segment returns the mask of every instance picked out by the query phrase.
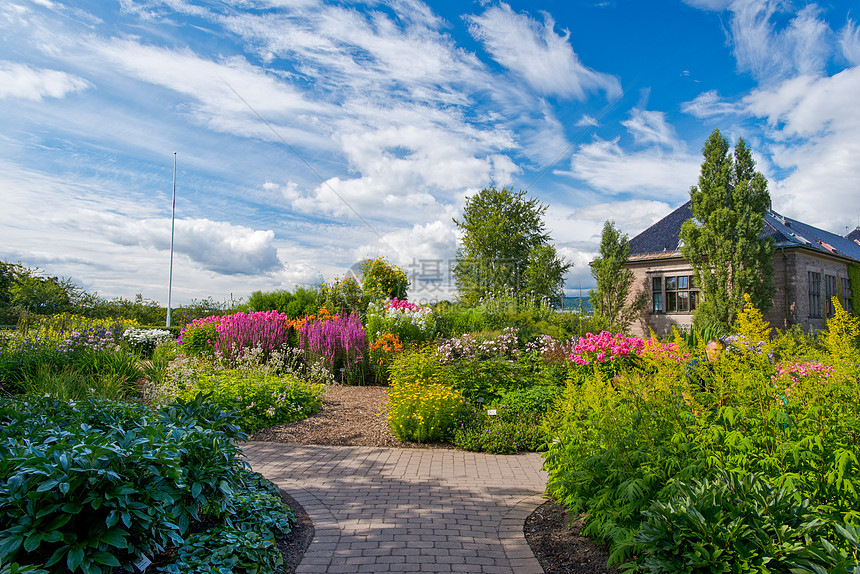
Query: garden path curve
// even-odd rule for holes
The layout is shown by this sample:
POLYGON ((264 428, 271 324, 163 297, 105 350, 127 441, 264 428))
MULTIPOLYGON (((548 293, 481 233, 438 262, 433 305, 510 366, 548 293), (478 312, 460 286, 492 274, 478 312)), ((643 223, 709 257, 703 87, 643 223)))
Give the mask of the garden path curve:
POLYGON ((523 574, 543 573, 524 537, 523 526, 528 515, 542 502, 546 481, 540 454, 494 455, 446 449, 413 449, 343 446, 312 446, 265 442, 248 442, 241 447, 252 468, 287 491, 310 514, 316 532, 296 573, 421 572, 451 572, 523 574))

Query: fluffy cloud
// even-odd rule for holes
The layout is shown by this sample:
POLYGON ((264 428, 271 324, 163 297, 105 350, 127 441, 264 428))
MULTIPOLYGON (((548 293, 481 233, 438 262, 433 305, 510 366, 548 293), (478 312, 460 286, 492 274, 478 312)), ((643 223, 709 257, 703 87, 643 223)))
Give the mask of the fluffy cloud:
POLYGON ((87 81, 75 75, 64 72, 39 68, 34 68, 24 64, 0 60, 0 99, 7 98, 19 98, 36 101, 41 101, 44 97, 55 98, 62 98, 71 93, 85 90, 93 86, 87 81))
POLYGON ((612 76, 597 72, 583 65, 570 44, 570 34, 567 30, 563 35, 556 34, 554 20, 545 13, 543 25, 524 14, 516 14, 507 3, 487 9, 482 15, 469 17, 471 35, 483 42, 486 49, 498 63, 520 75, 536 92, 543 94, 584 99, 587 92, 605 92, 609 98, 621 93, 620 83, 612 76))
POLYGON ((675 151, 668 153, 652 148, 634 152, 627 152, 620 147, 618 138, 608 141, 597 138, 594 142, 579 147, 572 157, 570 175, 584 181, 590 186, 611 194, 631 193, 638 194, 650 194, 659 193, 667 199, 681 200, 697 179, 701 162, 700 158, 682 151, 675 151))
MULTIPOLYGON (((244 274, 253 275, 278 271, 283 268, 274 245, 274 231, 255 230, 225 222, 204 219, 181 219, 176 221, 174 248, 175 252, 186 256, 207 270, 226 275, 244 274)), ((106 228, 107 236, 120 245, 135 245, 168 251, 170 244, 170 220, 124 221, 106 228)))
POLYGON ((748 112, 767 121, 770 139, 774 142, 770 147, 773 163, 790 174, 779 182, 772 193, 776 210, 835 232, 844 232, 845 228, 855 226, 857 213, 845 208, 857 204, 857 183, 860 179, 860 142, 856 136, 860 131, 860 103, 855 95, 860 92, 860 67, 854 67, 829 77, 818 78, 806 76, 788 80, 772 88, 756 90, 743 100, 748 112))
POLYGON ((821 74, 832 53, 830 38, 832 32, 827 24, 820 17, 820 8, 814 4, 810 4, 793 13, 789 12, 791 4, 776 0, 685 0, 688 4, 701 9, 718 11, 729 10, 731 14, 729 22, 730 38, 739 70, 750 73, 760 81, 773 81, 787 78, 797 74, 821 74), (776 20, 787 20, 787 24, 781 27, 776 24, 776 20), (791 15, 787 18, 782 18, 786 11, 791 15))

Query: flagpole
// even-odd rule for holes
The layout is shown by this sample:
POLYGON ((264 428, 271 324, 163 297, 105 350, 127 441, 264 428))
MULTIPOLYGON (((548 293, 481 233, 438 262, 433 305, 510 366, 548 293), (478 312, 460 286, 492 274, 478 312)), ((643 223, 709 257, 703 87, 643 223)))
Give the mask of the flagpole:
POLYGON ((172 284, 173 261, 174 241, 175 215, 176 193, 176 152, 174 152, 173 188, 172 199, 171 233, 170 246, 170 255, 167 304, 166 324, 167 328, 171 326, 171 306, 172 284))

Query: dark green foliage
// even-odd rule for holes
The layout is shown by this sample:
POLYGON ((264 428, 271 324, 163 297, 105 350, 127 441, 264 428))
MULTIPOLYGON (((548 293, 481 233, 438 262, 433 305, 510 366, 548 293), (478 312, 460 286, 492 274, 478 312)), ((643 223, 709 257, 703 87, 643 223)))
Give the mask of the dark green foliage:
POLYGON ((5 403, 0 408, 0 445, 5 455, 0 461, 0 561, 42 566, 52 572, 110 573, 116 567, 133 563, 142 554, 153 555, 175 545, 184 564, 166 572, 190 572, 207 565, 210 557, 239 555, 234 572, 259 572, 254 563, 266 564, 272 560, 273 535, 284 532, 287 525, 279 518, 272 502, 266 500, 260 479, 242 468, 237 441, 246 438, 234 423, 234 416, 212 406, 202 395, 191 401, 179 402, 155 414, 138 405, 95 400, 74 403, 37 398, 5 403), (210 540, 200 562, 194 562, 194 552, 185 547, 198 544, 203 537, 193 535, 196 523, 226 524, 226 534, 211 532, 221 546, 213 548, 210 540), (249 542, 248 551, 234 543, 239 539, 249 542))
POLYGON ((632 302, 628 303, 628 297, 633 286, 634 278, 633 271, 623 266, 629 258, 629 245, 627 235, 623 235, 615 226, 614 221, 606 221, 602 231, 599 255, 590 263, 592 275, 596 282, 596 287, 587 294, 594 311, 594 319, 599 321, 604 329, 614 333, 624 333, 644 310, 647 303, 647 292, 643 290, 638 293, 632 302))
POLYGON ((736 144, 733 157, 729 152, 729 143, 718 130, 714 130, 702 149, 704 158, 698 186, 693 186, 690 191, 692 218, 681 227, 681 252, 694 268, 696 281, 702 294, 702 300, 695 312, 697 320, 705 319, 727 327, 733 323, 737 310, 744 307, 743 294, 749 294, 756 308, 765 311, 771 306, 773 291, 773 267, 772 262, 774 243, 772 238, 760 239, 764 224, 764 214, 771 204, 765 177, 756 171, 750 150, 742 138, 736 144))
POLYGON ((453 441, 456 446, 465 450, 498 454, 510 454, 518 452, 543 450, 546 445, 546 435, 541 425, 542 417, 562 391, 561 387, 535 386, 518 389, 504 393, 501 398, 489 404, 473 401, 467 404, 463 417, 454 433, 453 441))
POLYGON ((837 556, 829 556, 822 541, 829 533, 831 522, 812 508, 809 500, 798 500, 788 490, 775 487, 760 475, 717 470, 712 477, 687 483, 675 483, 677 493, 665 502, 655 502, 642 513, 644 521, 635 541, 639 556, 635 565, 642 571, 652 573, 694 573, 717 572, 746 573, 773 573, 832 572, 834 566, 854 567, 857 560, 842 560, 837 556))

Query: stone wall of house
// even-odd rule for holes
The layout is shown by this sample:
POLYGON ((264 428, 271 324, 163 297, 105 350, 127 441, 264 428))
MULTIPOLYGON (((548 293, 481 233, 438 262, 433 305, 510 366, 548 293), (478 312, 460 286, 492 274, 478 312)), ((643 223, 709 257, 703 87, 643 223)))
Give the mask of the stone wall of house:
MULTIPOLYGON (((806 332, 821 330, 826 324, 826 296, 824 275, 837 276, 837 286, 841 285, 842 278, 848 278, 847 265, 837 258, 800 249, 777 250, 774 255, 774 290, 773 305, 765 314, 765 319, 774 327, 784 330, 795 324, 800 324, 806 332), (810 316, 809 301, 809 275, 810 271, 821 273, 821 302, 822 308, 820 317, 810 316)), ((634 285, 628 300, 629 304, 637 292, 645 290, 649 295, 649 303, 637 323, 631 326, 631 333, 641 337, 647 337, 652 329, 659 337, 670 333, 673 325, 684 329, 692 324, 693 313, 653 313, 651 307, 651 277, 655 275, 692 274, 692 269, 680 255, 639 261, 631 262, 627 265, 634 273, 634 285)), ((860 286, 851 286, 857 290, 860 286)))
POLYGON ((796 323, 801 325, 806 332, 819 330, 825 327, 826 321, 826 297, 824 277, 828 275, 837 277, 837 289, 841 284, 842 278, 848 278, 847 264, 838 259, 797 250, 794 254, 794 273, 796 310, 792 324, 796 323), (817 318, 811 311, 809 301, 809 272, 816 272, 821 274, 821 309, 817 318))
POLYGON ((692 275, 693 271, 688 262, 679 256, 670 257, 629 263, 628 267, 634 272, 634 282, 627 303, 631 303, 633 299, 639 292, 644 291, 649 295, 647 306, 640 316, 640 320, 631 325, 630 331, 633 335, 641 337, 648 337, 652 329, 659 337, 670 333, 673 326, 683 329, 692 326, 693 313, 653 313, 651 297, 651 278, 655 275, 692 275))

